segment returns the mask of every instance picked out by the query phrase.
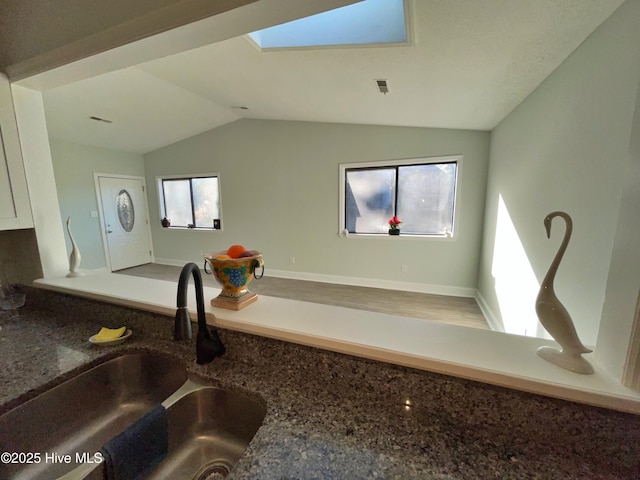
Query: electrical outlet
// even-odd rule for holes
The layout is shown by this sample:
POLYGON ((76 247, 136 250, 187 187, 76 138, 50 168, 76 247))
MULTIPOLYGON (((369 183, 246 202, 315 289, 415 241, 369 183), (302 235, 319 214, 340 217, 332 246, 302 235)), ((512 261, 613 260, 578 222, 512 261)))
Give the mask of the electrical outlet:
POLYGON ((294 264, 295 262, 295 258, 294 256, 290 256, 290 264, 294 264))
POLYGON ((401 267, 401 272, 403 273, 407 273, 408 269, 407 265, 406 264, 402 264, 401 267))

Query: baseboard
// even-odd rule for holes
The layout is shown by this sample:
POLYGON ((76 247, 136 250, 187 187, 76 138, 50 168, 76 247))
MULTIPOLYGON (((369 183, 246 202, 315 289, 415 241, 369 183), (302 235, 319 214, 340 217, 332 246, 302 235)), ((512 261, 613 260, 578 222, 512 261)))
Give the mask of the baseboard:
POLYGON ((487 321, 489 326, 492 331, 505 332, 503 324, 494 313, 484 298, 478 290, 476 290, 475 295, 476 300, 483 315, 487 321))
POLYGON ((176 266, 183 267, 187 263, 193 262, 200 266, 202 270, 204 267, 204 259, 201 258, 192 260, 178 260, 174 259, 160 258, 156 257, 153 263, 165 265, 176 266))
POLYGON ((465 297, 475 297, 475 289, 469 288, 427 284, 377 279, 372 279, 361 277, 352 277, 335 275, 319 274, 307 272, 295 272, 283 270, 277 270, 267 269, 266 274, 276 277, 336 284, 358 286, 423 293, 465 297))

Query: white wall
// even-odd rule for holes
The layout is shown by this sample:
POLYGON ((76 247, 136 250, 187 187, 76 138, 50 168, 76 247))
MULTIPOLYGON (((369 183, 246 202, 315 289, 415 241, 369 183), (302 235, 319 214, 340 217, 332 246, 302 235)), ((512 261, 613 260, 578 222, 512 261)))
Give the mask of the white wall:
POLYGON ((424 290, 439 291, 442 287, 449 293, 474 294, 476 285, 478 253, 481 235, 489 141, 489 132, 243 119, 145 155, 145 161, 155 257, 162 261, 201 261, 200 253, 222 250, 235 243, 263 251, 267 269, 320 276, 358 277, 363 283, 391 281, 424 290), (338 233, 338 212, 339 164, 344 163, 447 155, 462 154, 464 158, 460 182, 458 239, 451 241, 405 238, 339 238, 338 233), (175 231, 161 228, 155 178, 159 175, 209 173, 220 173, 224 232, 175 231), (401 264, 408 264, 408 272, 401 273, 401 264), (295 257, 295 264, 289 264, 290 255, 295 257))
POLYGON ((39 255, 44 277, 59 276, 69 271, 58 202, 43 101, 41 92, 13 84, 12 89, 13 101, 28 190, 39 255))
MULTIPOLYGON (((50 143, 53 165, 62 221, 65 225, 67 217, 71 216, 71 229, 82 256, 81 269, 91 269, 106 266, 99 218, 90 216, 92 211, 97 212, 98 206, 94 181, 94 172, 127 175, 144 176, 144 162, 143 155, 83 145, 52 139, 50 143)), ((67 252, 71 253, 71 246, 64 224, 67 252)))
POLYGON ((615 237, 598 340, 598 349, 596 353, 600 362, 616 377, 625 377, 626 384, 640 391, 640 323, 634 326, 634 322, 640 322, 640 257, 637 250, 640 243, 640 224, 638 217, 640 202, 640 84, 639 82, 627 165, 624 171, 624 183, 621 207, 618 218, 618 225, 615 237), (627 360, 630 364, 625 372, 627 360), (635 343, 630 349, 631 342, 635 343))
POLYGON ((557 249, 564 230, 561 220, 554 221, 551 240, 547 240, 542 220, 552 210, 565 210, 574 220, 573 237, 556 279, 556 293, 571 313, 582 341, 592 345, 596 343, 621 199, 636 95, 640 73, 640 2, 628 1, 586 40, 577 50, 492 132, 483 244, 478 289, 493 314, 503 322, 507 332, 535 323, 534 303, 538 287, 557 249), (510 264, 521 265, 516 269, 509 269, 510 264))

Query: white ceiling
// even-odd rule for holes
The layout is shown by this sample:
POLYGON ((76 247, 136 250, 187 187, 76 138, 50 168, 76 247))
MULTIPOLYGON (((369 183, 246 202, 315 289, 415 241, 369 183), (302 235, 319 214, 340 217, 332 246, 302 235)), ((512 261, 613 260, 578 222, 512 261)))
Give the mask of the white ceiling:
POLYGON ((306 49, 262 52, 245 36, 235 38, 74 83, 43 92, 50 137, 62 140, 133 152, 145 153, 244 117, 249 118, 491 130, 549 75, 569 54, 624 1, 618 0, 412 0, 409 4, 413 26, 413 42, 410 46, 306 49), (378 93, 374 79, 388 80, 390 94, 378 93), (89 120, 90 115, 110 119, 111 124, 89 120), (245 105, 249 110, 233 108, 245 105))

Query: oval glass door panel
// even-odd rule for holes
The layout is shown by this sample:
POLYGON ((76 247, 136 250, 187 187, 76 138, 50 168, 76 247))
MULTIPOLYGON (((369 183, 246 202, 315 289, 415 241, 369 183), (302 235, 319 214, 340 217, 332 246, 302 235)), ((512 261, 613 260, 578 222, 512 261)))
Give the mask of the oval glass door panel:
POLYGON ((119 221, 123 229, 127 232, 131 232, 134 226, 135 218, 135 212, 133 202, 131 197, 127 190, 123 189, 117 194, 116 201, 116 210, 119 221))

